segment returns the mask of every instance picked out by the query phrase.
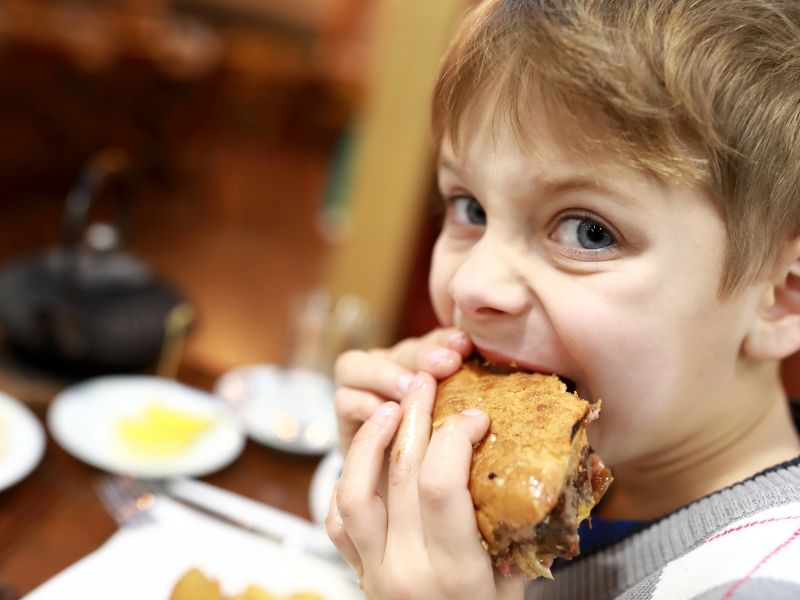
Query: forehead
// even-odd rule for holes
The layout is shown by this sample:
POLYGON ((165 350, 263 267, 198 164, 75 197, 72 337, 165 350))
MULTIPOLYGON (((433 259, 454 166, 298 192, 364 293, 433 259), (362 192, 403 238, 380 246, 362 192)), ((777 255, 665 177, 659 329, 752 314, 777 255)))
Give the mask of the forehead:
POLYGON ((576 121, 576 116, 560 107, 554 106, 543 88, 534 81, 517 89, 518 96, 512 102, 503 90, 485 88, 473 98, 454 119, 453 136, 444 133, 441 152, 443 158, 467 161, 477 156, 498 155, 526 157, 526 162, 551 166, 563 165, 574 170, 590 171, 602 166, 621 166, 624 161, 621 156, 615 159, 609 149, 609 132, 599 125, 601 115, 586 115, 586 119, 598 125, 592 126, 576 121))
POLYGON ((574 128, 556 112, 545 110, 542 102, 532 102, 524 120, 517 124, 505 115, 495 113, 487 100, 482 100, 465 112, 460 120, 456 140, 447 135, 443 138, 439 154, 440 173, 467 176, 474 180, 481 179, 500 183, 509 189, 540 190, 544 192, 561 192, 576 189, 596 190, 612 194, 624 202, 635 203, 635 197, 644 191, 662 187, 661 181, 601 148, 590 151, 590 145, 575 140, 574 128))

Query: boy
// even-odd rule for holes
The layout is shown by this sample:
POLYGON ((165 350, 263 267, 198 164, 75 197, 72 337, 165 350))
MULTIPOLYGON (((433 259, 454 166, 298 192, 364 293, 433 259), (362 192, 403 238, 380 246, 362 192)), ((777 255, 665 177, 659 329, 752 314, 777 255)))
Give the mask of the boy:
POLYGON ((595 515, 595 523, 632 530, 624 536, 583 532, 583 555, 554 572, 555 581, 531 581, 524 592, 530 598, 798 598, 800 588, 800 440, 779 376, 779 361, 800 349, 800 3, 792 0, 486 0, 469 13, 442 66, 433 102, 434 127, 440 147, 439 184, 447 212, 433 256, 429 290, 443 329, 382 351, 348 353, 339 359, 337 405, 345 464, 328 519, 328 533, 359 575, 369 598, 522 598, 523 581, 494 574, 478 534, 466 482, 472 447, 488 429, 487 416, 467 411, 431 433, 430 415, 436 381, 454 372, 473 349, 491 361, 564 376, 574 382, 581 398, 604 401, 600 419, 589 428, 590 442, 614 472, 615 480, 595 515))

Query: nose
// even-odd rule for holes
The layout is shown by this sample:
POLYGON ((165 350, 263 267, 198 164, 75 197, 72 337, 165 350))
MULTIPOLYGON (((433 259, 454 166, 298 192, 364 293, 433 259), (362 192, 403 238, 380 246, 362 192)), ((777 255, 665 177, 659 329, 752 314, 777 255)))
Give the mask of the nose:
POLYGON ((532 306, 532 296, 529 287, 513 266, 514 260, 510 252, 504 252, 500 246, 485 237, 469 250, 471 251, 459 266, 450 282, 450 293, 457 308, 466 315, 476 318, 490 316, 515 316, 526 313, 532 306))

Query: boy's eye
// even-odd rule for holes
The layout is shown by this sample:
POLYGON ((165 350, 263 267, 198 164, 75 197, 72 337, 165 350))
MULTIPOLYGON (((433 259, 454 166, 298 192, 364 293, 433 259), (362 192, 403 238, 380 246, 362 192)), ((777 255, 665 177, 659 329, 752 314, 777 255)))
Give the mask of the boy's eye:
POLYGON ((586 250, 601 250, 616 244, 616 239, 608 227, 589 217, 567 217, 561 221, 553 236, 554 240, 567 247, 586 250))
POLYGON ((455 222, 459 224, 466 224, 476 226, 482 226, 486 224, 486 214, 483 208, 475 198, 470 196, 452 197, 449 201, 452 213, 452 217, 455 222))

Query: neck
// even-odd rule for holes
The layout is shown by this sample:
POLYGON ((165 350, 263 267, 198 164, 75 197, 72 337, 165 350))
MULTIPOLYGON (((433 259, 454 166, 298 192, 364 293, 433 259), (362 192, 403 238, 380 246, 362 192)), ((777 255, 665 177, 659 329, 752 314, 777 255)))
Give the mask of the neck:
POLYGON ((792 421, 788 404, 776 369, 773 374, 763 374, 770 382, 769 387, 753 386, 753 390, 760 390, 758 401, 732 401, 728 408, 729 414, 720 423, 728 423, 724 430, 721 425, 710 436, 708 431, 702 432, 679 447, 631 464, 616 465, 613 471, 615 480, 598 511, 600 515, 609 518, 640 520, 652 520, 713 492, 741 481, 762 470, 800 455, 800 439, 792 421), (737 413, 741 418, 730 419, 730 413, 737 413))

